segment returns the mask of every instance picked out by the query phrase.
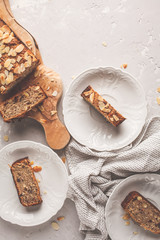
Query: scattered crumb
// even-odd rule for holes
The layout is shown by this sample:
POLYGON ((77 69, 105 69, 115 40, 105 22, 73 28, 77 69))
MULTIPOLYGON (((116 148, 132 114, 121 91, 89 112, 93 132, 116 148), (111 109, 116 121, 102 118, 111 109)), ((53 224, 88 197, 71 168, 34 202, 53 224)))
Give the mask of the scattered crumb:
POLYGON ((76 78, 73 74, 72 79, 74 80, 76 78))
POLYGON ((37 179, 37 182, 40 183, 40 179, 37 179))
POLYGON ((56 97, 58 93, 56 92, 58 91, 54 91, 52 94, 52 96, 56 97))
POLYGON ((131 222, 127 221, 125 223, 126 226, 130 225, 130 223, 131 222))
POLYGON ((7 135, 6 134, 3 138, 5 142, 8 142, 9 140, 9 136, 7 135))
POLYGON ((122 218, 125 220, 129 220, 130 218, 129 214, 127 213, 125 214, 124 214, 122 218))
POLYGON ((51 224, 53 229, 57 231, 58 231, 60 227, 59 226, 57 222, 53 221, 51 224))
POLYGON ((105 47, 107 47, 107 43, 104 41, 103 40, 102 45, 105 47))
POLYGON ((47 194, 47 191, 42 192, 45 194, 47 194))
POLYGON ((34 163, 34 161, 32 161, 31 160, 30 165, 33 165, 34 163))
POLYGON ((137 232, 133 232, 134 235, 137 235, 139 233, 137 232))
POLYGON ((157 89, 157 93, 158 91, 160 94, 160 87, 158 87, 157 89))
POLYGON ((124 69, 126 69, 128 65, 129 64, 124 64, 122 65, 124 69))
POLYGON ((61 158, 64 164, 66 161, 66 157, 63 157, 61 158))
POLYGON ((122 64, 120 67, 121 68, 123 68, 122 64))
POLYGON ((158 98, 156 99, 158 104, 160 105, 160 97, 156 97, 158 98))
POLYGON ((34 172, 39 172, 43 169, 42 168, 41 166, 36 166, 34 167, 33 168, 34 172))
POLYGON ((48 121, 44 119, 40 119, 40 123, 42 123, 42 124, 47 122, 48 121))
POLYGON ((61 216, 56 218, 58 219, 56 220, 61 221, 65 219, 65 217, 63 216, 61 216))

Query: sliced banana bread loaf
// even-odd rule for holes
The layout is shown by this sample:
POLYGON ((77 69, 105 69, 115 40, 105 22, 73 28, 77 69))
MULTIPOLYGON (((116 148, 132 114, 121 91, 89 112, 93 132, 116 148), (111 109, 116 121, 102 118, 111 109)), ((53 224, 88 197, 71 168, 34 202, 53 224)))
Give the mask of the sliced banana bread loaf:
POLYGON ((115 110, 113 106, 112 106, 101 96, 95 91, 94 90, 91 86, 88 86, 82 93, 81 95, 84 99, 86 101, 90 104, 109 122, 114 126, 116 126, 116 127, 124 121, 125 119, 119 112, 115 110))
POLYGON ((5 22, 0 19, 0 93, 3 94, 7 93, 10 89, 20 81, 26 76, 37 66, 39 61, 29 49, 26 45, 24 45, 20 39, 19 39, 5 22))
POLYGON ((33 85, 35 86, 30 86, 26 89, 20 92, 9 99, 8 99, 0 104, 0 112, 4 120, 4 121, 9 122, 13 119, 19 118, 22 117, 29 111, 34 107, 44 100, 46 97, 46 96, 43 90, 38 86, 37 86, 33 85))
POLYGON ((129 193, 121 204, 124 209, 136 223, 142 227, 146 230, 148 230, 155 234, 160 234, 160 211, 149 201, 139 193, 135 191, 133 191, 129 193))
POLYGON ((25 157, 25 158, 18 160, 13 163, 11 167, 11 171, 13 178, 18 194, 21 204, 26 207, 36 205, 42 203, 42 200, 40 194, 40 190, 37 181, 35 177, 34 172, 30 164, 28 157, 25 157))

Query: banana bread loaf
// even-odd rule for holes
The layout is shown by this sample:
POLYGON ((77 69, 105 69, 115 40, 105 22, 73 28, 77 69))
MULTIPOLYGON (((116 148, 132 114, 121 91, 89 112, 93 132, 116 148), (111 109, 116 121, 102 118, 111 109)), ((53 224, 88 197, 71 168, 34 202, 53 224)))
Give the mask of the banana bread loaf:
POLYGON ((18 193, 19 199, 22 205, 26 207, 36 205, 42 203, 42 200, 40 194, 40 190, 37 181, 35 177, 34 172, 30 164, 28 157, 25 157, 25 158, 15 161, 12 165, 10 169, 11 169, 11 171, 16 188, 18 193))
POLYGON ((38 60, 34 55, 29 49, 28 47, 24 45, 20 39, 15 35, 8 25, 6 25, 0 18, 0 93, 3 94, 7 93, 10 89, 14 86, 26 76, 38 65, 38 60))
POLYGON ((142 227, 146 230, 148 230, 155 234, 160 234, 160 212, 155 206, 139 193, 135 191, 133 191, 129 193, 121 204, 124 209, 136 223, 142 227))
POLYGON ((44 92, 39 86, 33 85, 34 86, 30 86, 26 89, 22 91, 10 98, 0 104, 0 112, 4 120, 4 121, 9 122, 13 119, 19 118, 22 117, 29 111, 34 107, 44 100, 46 97, 45 93, 44 92))
POLYGON ((91 104, 104 118, 114 126, 116 126, 116 127, 124 121, 126 119, 117 111, 101 96, 95 91, 94 90, 91 86, 89 86, 82 92, 81 96, 85 99, 84 100, 91 104))

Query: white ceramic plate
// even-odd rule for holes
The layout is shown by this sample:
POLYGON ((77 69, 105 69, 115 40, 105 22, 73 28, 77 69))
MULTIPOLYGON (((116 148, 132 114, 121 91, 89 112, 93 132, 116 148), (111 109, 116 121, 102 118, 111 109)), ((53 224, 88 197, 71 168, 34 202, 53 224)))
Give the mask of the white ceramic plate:
POLYGON ((45 222, 55 215, 62 206, 66 197, 68 186, 68 177, 66 169, 64 164, 57 154, 49 148, 39 143, 34 142, 30 141, 20 141, 8 145, 0 151, 0 215, 3 219, 12 223, 17 224, 23 226, 33 226, 38 225, 45 222), (8 164, 12 165, 13 162, 27 156, 28 156, 30 160, 35 162, 33 166, 38 165, 42 166, 42 171, 35 173, 36 178, 40 180, 39 184, 41 195, 43 201, 41 205, 27 208, 21 205, 18 196, 8 164))
POLYGON ((124 200, 128 193, 132 191, 136 191, 140 193, 151 202, 158 208, 160 209, 160 175, 156 174, 136 174, 122 181, 114 190, 109 199, 107 203, 105 212, 106 224, 108 232, 112 240, 149 240, 160 239, 160 236, 145 230, 136 224, 131 220, 129 220, 130 224, 126 227, 125 222, 122 218, 125 212, 121 206, 121 202, 124 200))
POLYGON ((65 124, 71 134, 78 142, 91 148, 100 151, 107 150, 107 151, 119 149, 131 143, 139 134, 145 122, 147 111, 145 96, 142 86, 130 75, 120 70, 109 67, 104 68, 92 69, 83 73, 72 82, 65 96, 63 104, 63 111, 65 124), (127 119, 116 128, 109 123, 87 103, 83 99, 80 95, 82 91, 89 85, 96 91, 101 95, 127 119))

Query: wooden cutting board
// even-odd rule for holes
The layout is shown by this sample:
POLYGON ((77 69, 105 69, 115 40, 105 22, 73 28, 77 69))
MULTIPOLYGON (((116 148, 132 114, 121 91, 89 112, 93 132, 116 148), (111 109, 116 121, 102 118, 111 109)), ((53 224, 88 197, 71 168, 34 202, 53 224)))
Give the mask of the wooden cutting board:
POLYGON ((32 118, 36 120, 43 126, 47 142, 50 147, 56 150, 63 149, 68 143, 70 139, 70 135, 66 128, 59 119, 57 112, 57 104, 62 95, 62 89, 63 91, 62 82, 60 76, 55 72, 44 65, 42 60, 38 46, 33 36, 17 22, 14 18, 12 14, 8 0, 0 0, 0 18, 6 22, 13 31, 20 39, 23 43, 29 47, 39 60, 40 64, 34 72, 27 76, 25 80, 20 83, 16 89, 9 94, 4 97, 0 96, 0 103, 6 99, 6 98, 10 97, 21 89, 25 88, 29 85, 35 84, 41 86, 46 93, 47 97, 40 108, 35 108, 27 114, 27 117, 32 118))

